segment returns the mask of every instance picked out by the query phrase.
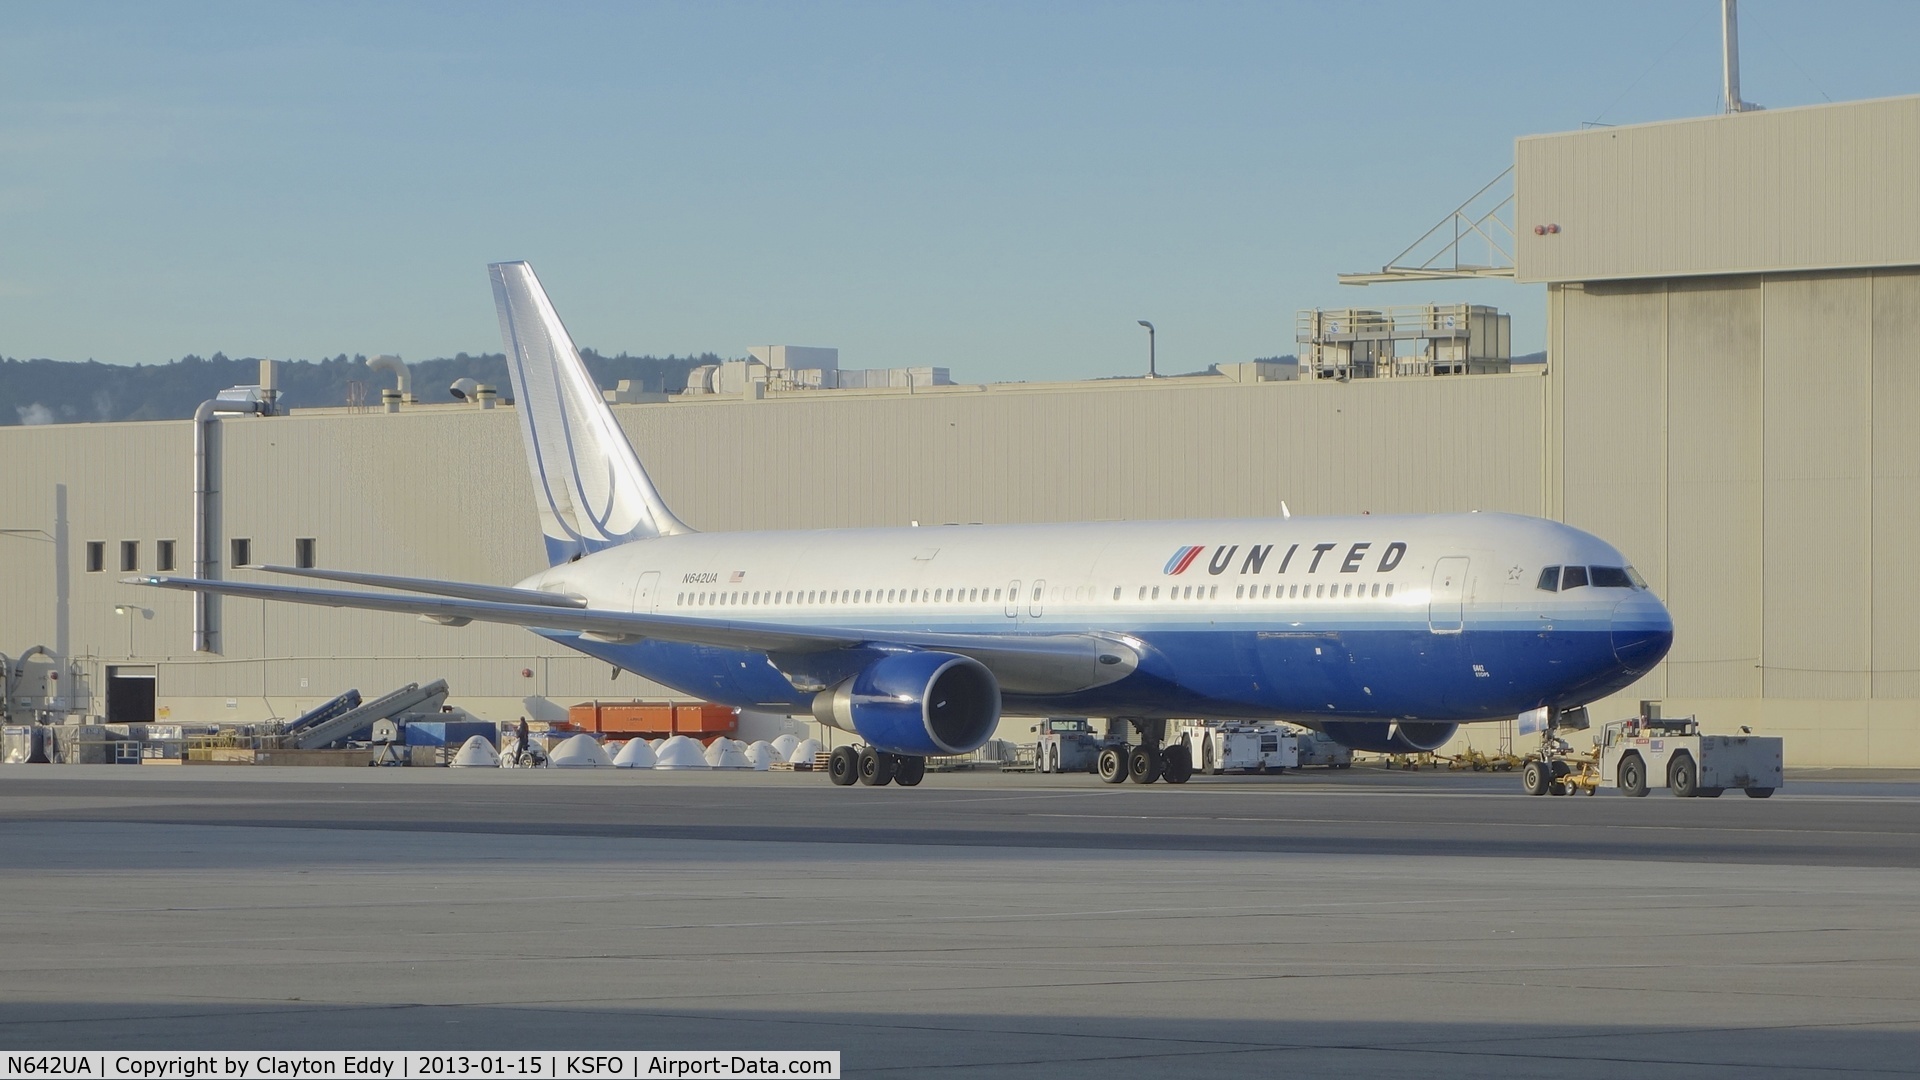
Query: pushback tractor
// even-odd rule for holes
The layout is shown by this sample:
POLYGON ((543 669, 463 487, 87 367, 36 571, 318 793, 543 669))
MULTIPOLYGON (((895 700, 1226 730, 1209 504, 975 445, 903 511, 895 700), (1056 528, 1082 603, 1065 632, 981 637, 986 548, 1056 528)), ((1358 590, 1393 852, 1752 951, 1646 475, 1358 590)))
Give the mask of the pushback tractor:
POLYGON ((1593 739, 1591 752, 1573 753, 1562 734, 1588 728, 1585 709, 1564 712, 1543 732, 1541 749, 1528 758, 1522 770, 1523 786, 1529 795, 1594 794, 1601 786, 1613 786, 1629 797, 1644 797, 1653 787, 1667 787, 1676 797, 1716 797, 1733 788, 1752 798, 1765 799, 1783 786, 1783 739, 1753 735, 1745 727, 1739 735, 1703 735, 1694 716, 1662 717, 1659 702, 1643 700, 1639 716, 1607 723, 1593 739))

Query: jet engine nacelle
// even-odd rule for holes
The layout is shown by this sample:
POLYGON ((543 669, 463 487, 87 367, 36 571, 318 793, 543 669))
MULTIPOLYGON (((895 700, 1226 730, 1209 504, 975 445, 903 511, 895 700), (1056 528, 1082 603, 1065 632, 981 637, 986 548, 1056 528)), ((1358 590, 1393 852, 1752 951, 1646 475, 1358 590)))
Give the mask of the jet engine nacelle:
POLYGON ((1351 749, 1390 754, 1413 754, 1436 750, 1452 736, 1458 727, 1456 723, 1433 722, 1350 722, 1325 722, 1320 725, 1324 733, 1351 749))
POLYGON ((823 723, 858 735, 875 749, 896 754, 920 756, 970 753, 989 740, 1000 719, 1001 695, 996 679, 981 663, 968 657, 942 652, 904 652, 884 656, 841 684, 814 697, 812 714, 823 723))

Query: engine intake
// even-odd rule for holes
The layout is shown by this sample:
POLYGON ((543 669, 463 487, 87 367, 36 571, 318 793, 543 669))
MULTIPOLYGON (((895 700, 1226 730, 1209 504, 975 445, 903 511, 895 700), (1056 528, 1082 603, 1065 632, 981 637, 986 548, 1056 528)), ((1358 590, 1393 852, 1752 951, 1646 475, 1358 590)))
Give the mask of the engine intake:
POLYGON ((1389 754, 1413 754, 1436 750, 1452 737, 1458 726, 1454 723, 1434 722, 1383 722, 1348 721, 1321 723, 1321 731, 1350 749, 1389 754))
POLYGON ((815 697, 811 711, 823 723, 858 735, 877 750, 916 756, 971 753, 990 738, 1000 718, 1001 696, 997 681, 981 663, 968 657, 942 652, 907 652, 885 655, 849 679, 815 697))

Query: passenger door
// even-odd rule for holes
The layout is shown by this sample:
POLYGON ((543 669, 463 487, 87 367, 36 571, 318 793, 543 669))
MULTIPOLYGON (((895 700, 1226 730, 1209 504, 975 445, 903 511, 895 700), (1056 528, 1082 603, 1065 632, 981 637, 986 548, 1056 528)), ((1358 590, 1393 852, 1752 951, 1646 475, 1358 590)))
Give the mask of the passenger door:
POLYGON ((1429 617, 1430 631, 1437 634, 1458 633, 1463 630, 1463 603, 1469 559, 1465 557, 1445 557, 1437 561, 1432 580, 1429 617))

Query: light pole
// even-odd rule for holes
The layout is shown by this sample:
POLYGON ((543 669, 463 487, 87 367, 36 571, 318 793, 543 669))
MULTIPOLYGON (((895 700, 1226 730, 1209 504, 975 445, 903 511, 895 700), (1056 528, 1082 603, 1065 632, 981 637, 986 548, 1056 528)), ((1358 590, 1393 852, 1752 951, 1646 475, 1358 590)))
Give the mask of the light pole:
POLYGON ((1147 378, 1152 379, 1157 378, 1155 354, 1155 328, 1151 322, 1139 319, 1137 324, 1147 329, 1149 336, 1149 371, 1147 378))

